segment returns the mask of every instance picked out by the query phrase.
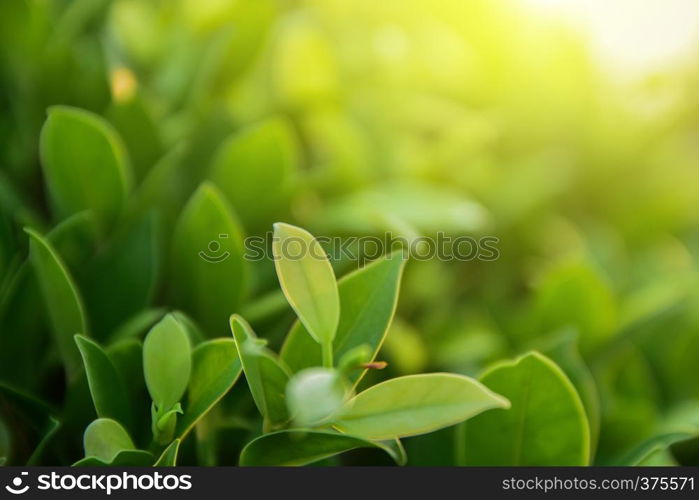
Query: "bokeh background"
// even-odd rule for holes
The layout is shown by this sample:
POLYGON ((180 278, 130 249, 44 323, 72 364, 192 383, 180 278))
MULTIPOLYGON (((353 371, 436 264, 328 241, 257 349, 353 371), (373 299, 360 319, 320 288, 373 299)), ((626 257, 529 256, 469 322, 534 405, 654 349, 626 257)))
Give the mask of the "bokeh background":
MULTIPOLYGON (((210 174, 230 137, 262 129, 263 150, 283 151, 284 165, 275 165, 256 154, 238 153, 242 172, 226 193, 248 235, 264 234, 277 219, 301 225, 317 235, 370 235, 388 231, 407 236, 446 234, 498 237, 497 261, 410 262, 406 268, 397 316, 380 357, 390 365, 372 379, 440 369, 476 376, 488 364, 536 348, 556 359, 572 379, 584 400, 593 431, 596 463, 612 463, 649 438, 671 430, 699 429, 699 307, 696 269, 699 244, 699 4, 691 0, 91 0, 20 0, 0 2, 0 281, 2 285, 0 379, 62 409, 68 392, 60 380, 41 295, 31 281, 18 293, 15 273, 27 255, 26 225, 48 232, 60 222, 47 198, 39 158, 39 134, 49 106, 63 103, 103 115, 121 135, 132 165, 132 191, 157 193, 159 266, 151 290, 139 302, 123 306, 130 288, 89 288, 103 278, 113 233, 104 234, 94 248, 65 257, 89 293, 86 300, 93 330, 103 341, 134 317, 154 321, 163 310, 188 307, 172 298, 166 251, 174 223, 187 199, 210 174)), ((268 261, 254 264, 246 298, 238 309, 277 347, 294 317, 277 298, 273 266, 268 261)), ((412 464, 453 464, 452 435, 450 430, 406 441, 412 464)), ((44 459, 48 463, 79 458, 81 419, 76 419, 75 430, 44 459)), ((225 335, 225 322, 219 331, 194 315, 208 336, 225 335)), ((232 420, 219 440, 236 442, 236 424, 232 420)), ((0 442, 9 447, 12 426, 0 424, 0 442)), ((660 448, 652 463, 674 463, 667 451, 660 448)), ((338 276, 357 263, 335 262, 338 276)))

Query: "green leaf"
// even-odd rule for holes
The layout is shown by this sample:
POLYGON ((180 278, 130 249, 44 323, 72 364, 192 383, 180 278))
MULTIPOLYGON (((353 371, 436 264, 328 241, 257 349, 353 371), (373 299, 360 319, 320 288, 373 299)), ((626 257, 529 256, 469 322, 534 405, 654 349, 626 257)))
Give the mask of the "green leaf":
POLYGON ((130 181, 130 169, 124 148, 115 130, 102 118, 90 112, 66 106, 54 106, 49 109, 47 119, 41 131, 40 146, 40 157, 50 197, 59 218, 63 218, 86 209, 92 209, 102 221, 113 222, 119 214, 129 191, 130 181))
POLYGON ((233 386, 242 372, 242 367, 236 347, 235 340, 231 338, 222 338, 203 342, 192 351, 192 370, 189 383, 187 404, 184 415, 178 424, 177 436, 183 439, 188 433, 214 406, 233 386))
MULTIPOLYGON (((371 350, 370 362, 375 358, 385 338, 395 312, 403 269, 405 262, 401 252, 397 251, 382 259, 377 260, 343 277, 338 284, 340 303, 340 317, 333 345, 335 363, 339 363, 344 355, 365 343, 371 350)), ((281 357, 294 372, 308 367, 321 365, 321 356, 303 324, 297 321, 290 331, 281 350, 281 357)), ((348 374, 352 383, 356 384, 363 374, 365 370, 357 370, 348 374)))
POLYGON ((211 168, 210 179, 225 195, 246 225, 261 226, 270 222, 272 217, 278 214, 288 201, 294 174, 298 169, 300 153, 290 125, 285 120, 278 118, 271 118, 237 133, 224 141, 214 157, 211 168))
POLYGON ((161 416, 179 402, 185 391, 189 382, 191 367, 191 348, 189 338, 183 327, 172 314, 168 314, 150 330, 144 341, 143 350, 143 356, 144 374, 148 390, 161 416))
POLYGON ((129 151, 136 179, 142 179, 160 157, 162 153, 162 146, 156 124, 144 101, 140 95, 136 94, 127 98, 114 100, 107 109, 105 113, 106 118, 110 121, 123 139, 129 151))
POLYGON ((98 344, 81 335, 75 335, 75 341, 82 357, 92 398, 98 417, 114 419, 129 428, 131 421, 130 407, 126 389, 122 378, 107 354, 98 344))
POLYGON ((589 265, 564 263, 550 271, 539 286, 534 310, 535 314, 536 333, 556 331, 566 327, 574 327, 579 331, 582 351, 588 352, 606 340, 612 335, 617 324, 618 308, 610 286, 598 272, 589 265))
POLYGON ((112 459, 107 461, 96 457, 86 457, 74 463, 73 466, 78 467, 86 466, 91 467, 99 466, 104 467, 145 467, 153 465, 155 458, 150 452, 143 450, 123 450, 117 453, 112 459))
POLYGON ((124 450, 134 450, 135 446, 127 432, 119 423, 114 420, 105 418, 100 418, 95 420, 86 428, 83 439, 84 450, 86 457, 94 457, 106 462, 111 462, 116 456, 120 452, 124 450))
POLYGON ((440 373, 404 376, 380 383, 360 393, 349 402, 347 411, 335 425, 339 429, 350 434, 373 440, 379 440, 418 435, 434 431, 460 422, 489 409, 509 407, 509 402, 474 379, 454 374, 440 373))
POLYGON ((142 342, 135 338, 127 338, 114 343, 107 348, 106 352, 124 383, 127 393, 130 408, 132 412, 131 417, 131 426, 126 428, 136 442, 144 442, 150 438, 150 428, 142 424, 150 419, 150 407, 152 402, 145 383, 143 365, 143 349, 142 342))
MULTIPOLYGON (((626 466, 654 465, 645 463, 653 458, 657 453, 668 453, 673 445, 686 441, 696 437, 696 433, 682 432, 672 432, 658 435, 648 439, 638 445, 633 449, 614 461, 613 465, 626 466)), ((677 465, 673 463, 667 465, 677 465)))
POLYGON ((547 349, 542 349, 542 354, 548 356, 566 373, 579 395, 584 405, 590 426, 591 448, 590 456, 594 456, 600 427, 600 400, 595 380, 578 351, 577 344, 578 336, 576 332, 568 330, 560 334, 547 349))
POLYGON ((136 314, 148 306, 154 293, 160 262, 160 249, 157 239, 158 220, 153 216, 146 216, 123 233, 118 235, 113 242, 86 265, 81 266, 80 274, 83 278, 80 282, 90 316, 94 321, 92 325, 94 332, 103 332, 102 335, 111 334, 125 318, 136 314))
POLYGON ((173 245, 171 284, 174 302, 197 321, 210 334, 223 332, 230 313, 238 308, 246 294, 248 269, 243 257, 242 232, 228 204, 216 187, 204 182, 194 194, 182 213, 175 229, 173 245))
POLYGON ((273 250, 277 274, 283 293, 310 335, 319 343, 326 347, 331 345, 338 326, 340 314, 340 304, 337 284, 333 270, 321 245, 311 234, 300 228, 282 223, 275 223, 274 228, 273 250))
MULTIPOLYGON (((330 231, 354 234, 371 234, 388 230, 404 233, 401 226, 406 226, 422 233, 435 233, 439 231, 461 234, 482 230, 489 223, 490 215, 480 203, 464 197, 462 193, 445 187, 437 187, 424 184, 399 182, 388 184, 350 194, 336 201, 325 210, 317 223, 330 231)), ((400 236, 409 237, 412 230, 400 236)))
POLYGON ((281 425, 287 422, 289 418, 285 400, 285 389, 289 379, 288 369, 273 353, 264 347, 265 341, 257 338, 251 328, 244 319, 237 315, 233 315, 230 320, 230 324, 248 385, 253 398, 258 409, 264 418, 266 427, 273 427, 281 425))
POLYGON ((325 368, 316 367, 303 370, 292 377, 286 388, 286 398, 290 414, 296 427, 313 427, 327 421, 340 413, 352 389, 340 372, 325 368))
POLYGON ((8 422, 12 422, 11 433, 11 439, 14 444, 11 457, 7 457, 9 465, 35 465, 41 458, 44 450, 56 433, 59 427, 59 421, 52 415, 52 411, 47 405, 33 397, 11 388, 0 382, 0 406, 3 418, 8 422))
POLYGON ((51 322, 51 327, 55 341, 64 363, 68 375, 72 376, 77 373, 81 366, 80 354, 73 340, 74 335, 80 333, 87 334, 87 324, 82 300, 75 285, 74 281, 60 257, 46 240, 33 230, 25 229, 30 238, 30 259, 35 270, 46 304, 51 322))
POLYGON ((155 463, 154 466, 168 467, 172 467, 176 466, 176 464, 180 443, 180 439, 175 439, 162 453, 161 455, 155 463))
POLYGON ((396 440, 387 442, 374 442, 357 437, 336 432, 296 429, 275 432, 263 435, 248 443, 242 451, 239 462, 239 466, 300 466, 308 464, 348 451, 359 448, 378 448, 389 454, 393 460, 400 465, 405 464, 405 455, 400 442, 396 440))
POLYGON ((581 401, 572 384, 560 368, 548 358, 536 352, 531 352, 514 361, 497 364, 481 377, 481 381, 491 389, 510 399, 512 405, 510 411, 497 411, 473 419, 463 425, 460 441, 460 462, 466 465, 491 466, 579 466, 589 464, 590 443, 589 424, 581 401))

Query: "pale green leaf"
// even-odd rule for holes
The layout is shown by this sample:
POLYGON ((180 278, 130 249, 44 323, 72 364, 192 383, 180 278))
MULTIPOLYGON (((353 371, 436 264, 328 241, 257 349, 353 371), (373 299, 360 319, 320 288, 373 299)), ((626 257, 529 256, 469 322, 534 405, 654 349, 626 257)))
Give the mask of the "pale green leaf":
POLYGON ((495 408, 509 408, 509 402, 474 379, 454 374, 440 373, 404 376, 380 383, 360 393, 349 402, 347 411, 335 425, 339 429, 350 434, 373 440, 380 440, 417 435, 434 431, 463 421, 487 410, 495 408))
POLYGON ((316 426, 338 415, 342 409, 351 392, 351 387, 340 372, 326 368, 316 367, 303 370, 292 377, 286 388, 286 395, 289 412, 296 427, 311 427, 316 426))
MULTIPOLYGON (((362 345, 367 345, 371 352, 368 362, 375 358, 383 342, 395 312, 402 273, 405 262, 402 253, 398 250, 385 258, 379 259, 343 277, 338 284, 340 304, 340 317, 333 345, 334 361, 338 364, 344 355, 362 345)), ((281 357, 293 371, 321 364, 321 354, 302 323, 297 322, 290 331, 281 350, 281 357)), ((351 382, 356 383, 365 370, 356 370, 348 374, 351 382)))
POLYGON ((177 458, 179 450, 180 443, 180 439, 174 439, 162 453, 161 455, 155 463, 154 466, 168 467, 172 467, 176 466, 177 458))
POLYGON ((85 430, 83 441, 84 449, 86 457, 93 457, 110 463, 120 451, 127 450, 134 450, 135 446, 127 432, 119 423, 114 420, 105 418, 99 418, 91 423, 85 430))

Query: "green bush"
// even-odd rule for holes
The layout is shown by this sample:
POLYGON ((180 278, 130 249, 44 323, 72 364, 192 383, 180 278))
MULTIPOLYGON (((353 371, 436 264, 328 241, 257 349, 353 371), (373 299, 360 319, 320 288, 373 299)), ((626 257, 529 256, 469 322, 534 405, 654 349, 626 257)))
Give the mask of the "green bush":
POLYGON ((699 328, 696 263, 699 246, 699 172, 696 168, 696 62, 621 85, 597 66, 580 38, 552 19, 536 18, 541 30, 521 21, 526 14, 506 0, 374 2, 159 0, 30 0, 0 3, 0 465, 486 465, 699 464, 699 328), (425 252, 441 238, 456 238, 476 253, 465 259, 425 252), (329 237, 341 237, 355 257, 337 254, 329 237), (288 250, 318 249, 295 259, 288 250), (387 235, 399 240, 373 247, 387 235))

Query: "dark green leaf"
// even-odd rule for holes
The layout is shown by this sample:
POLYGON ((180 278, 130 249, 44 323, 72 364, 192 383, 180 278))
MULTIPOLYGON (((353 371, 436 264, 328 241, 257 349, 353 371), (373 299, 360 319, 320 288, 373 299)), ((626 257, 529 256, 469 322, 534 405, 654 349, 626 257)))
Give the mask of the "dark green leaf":
POLYGON ((36 273, 44 298, 51 322, 51 326, 55 341, 64 363, 67 373, 72 377, 80 368, 81 364, 80 355, 72 337, 77 333, 87 334, 88 330, 82 301, 73 280, 61 259, 49 243, 35 231, 26 229, 30 237, 30 258, 36 273))
POLYGON ((300 466, 308 464, 357 448, 377 448, 386 452, 400 465, 405 464, 405 456, 400 441, 374 442, 350 435, 334 432, 297 429, 280 431, 263 435, 252 441, 244 448, 240 456, 239 465, 244 466, 300 466))
POLYGON ((128 428, 131 423, 131 411, 127 393, 124 382, 109 357, 98 344, 81 335, 75 335, 75 341, 82 357, 93 402, 98 416, 102 418, 112 418, 128 428))
POLYGON ((55 106, 49 109, 48 116, 41 133, 41 143, 40 152, 43 169, 51 198, 60 219, 89 208, 94 211, 102 221, 113 222, 121 211, 130 186, 130 169, 125 151, 116 131, 103 118, 86 111, 65 106, 55 106))

